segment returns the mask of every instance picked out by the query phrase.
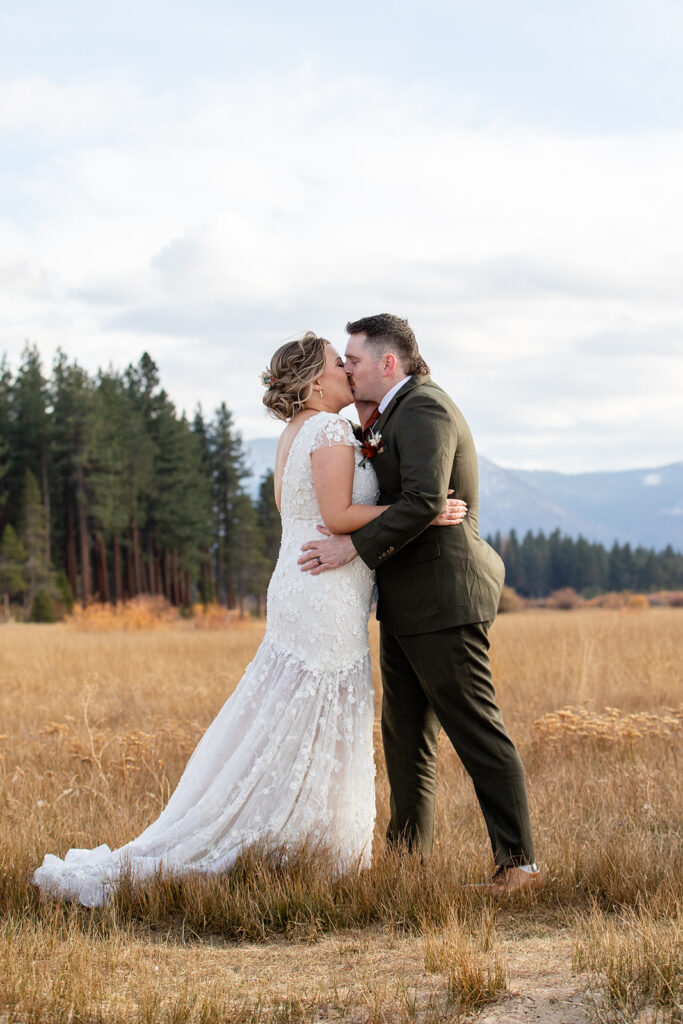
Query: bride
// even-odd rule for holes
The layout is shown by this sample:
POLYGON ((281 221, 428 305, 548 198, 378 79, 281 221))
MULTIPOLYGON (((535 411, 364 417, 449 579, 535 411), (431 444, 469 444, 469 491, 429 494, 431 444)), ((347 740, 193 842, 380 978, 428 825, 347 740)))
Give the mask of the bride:
MULTIPOLYGON (((138 880, 160 871, 216 873, 231 868, 241 850, 254 843, 271 841, 287 851, 306 841, 325 844, 341 869, 369 865, 375 812, 372 734, 373 704, 367 630, 374 576, 360 558, 332 572, 313 576, 300 570, 297 560, 302 544, 314 537, 321 520, 332 533, 350 533, 382 513, 375 474, 369 460, 359 459, 359 446, 349 422, 338 415, 353 399, 343 361, 330 343, 311 333, 278 349, 262 379, 266 388, 264 403, 272 414, 287 422, 277 446, 274 495, 282 518, 282 544, 267 595, 267 627, 263 641, 237 687, 201 739, 164 811, 140 836, 113 852, 105 843, 91 850, 71 849, 63 859, 48 853, 32 878, 44 893, 75 899, 90 907, 105 903, 123 869, 138 880)), ((463 517, 459 503, 449 502, 450 514, 444 513, 434 523, 448 526, 463 517)))

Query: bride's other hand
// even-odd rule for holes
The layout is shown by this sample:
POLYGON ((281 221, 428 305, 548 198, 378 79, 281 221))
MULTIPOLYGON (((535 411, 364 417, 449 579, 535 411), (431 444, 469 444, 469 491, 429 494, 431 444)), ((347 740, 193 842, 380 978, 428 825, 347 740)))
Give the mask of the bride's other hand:
MULTIPOLYGON (((430 525, 445 526, 449 526, 460 525, 466 516, 468 509, 466 503, 460 499, 447 497, 444 508, 440 514, 434 519, 430 525)), ((449 490, 447 495, 451 495, 453 491, 449 490)))

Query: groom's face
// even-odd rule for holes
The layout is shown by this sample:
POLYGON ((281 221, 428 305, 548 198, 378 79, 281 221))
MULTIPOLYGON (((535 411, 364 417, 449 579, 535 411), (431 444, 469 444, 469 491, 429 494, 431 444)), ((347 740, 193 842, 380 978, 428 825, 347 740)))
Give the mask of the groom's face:
POLYGON ((345 353, 345 368, 356 401, 380 401, 387 389, 385 376, 382 371, 383 358, 376 358, 365 344, 366 338, 365 333, 349 335, 345 353))

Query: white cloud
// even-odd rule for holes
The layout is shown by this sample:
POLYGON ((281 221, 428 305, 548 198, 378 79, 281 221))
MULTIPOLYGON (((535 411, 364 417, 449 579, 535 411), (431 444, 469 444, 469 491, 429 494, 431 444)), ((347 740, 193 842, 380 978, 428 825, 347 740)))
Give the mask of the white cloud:
POLYGON ((247 436, 275 431, 262 414, 257 374, 280 340, 311 326, 343 345, 345 319, 387 308, 409 316, 434 372, 472 419, 480 449, 502 463, 568 469, 634 466, 680 459, 675 396, 683 390, 679 339, 683 337, 682 252, 683 210, 678 199, 683 159, 683 135, 565 137, 498 122, 468 128, 468 103, 412 86, 395 90, 369 77, 323 75, 305 67, 286 77, 206 83, 181 96, 113 83, 59 86, 38 78, 0 86, 0 129, 15 139, 32 140, 25 157, 0 173, 18 201, 0 213, 0 345, 15 355, 28 335, 48 354, 59 344, 93 370, 99 363, 122 364, 147 348, 160 364, 163 383, 184 407, 226 400, 247 436), (650 362, 647 338, 657 338, 658 364, 650 362))

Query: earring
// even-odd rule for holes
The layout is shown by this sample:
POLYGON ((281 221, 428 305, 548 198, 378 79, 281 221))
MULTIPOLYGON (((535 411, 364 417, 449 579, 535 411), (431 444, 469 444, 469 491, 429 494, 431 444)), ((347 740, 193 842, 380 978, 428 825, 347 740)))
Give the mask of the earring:
POLYGON ((323 391, 322 387, 318 386, 317 389, 319 392, 321 402, 323 399, 323 391))

